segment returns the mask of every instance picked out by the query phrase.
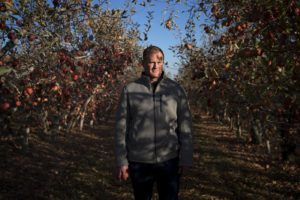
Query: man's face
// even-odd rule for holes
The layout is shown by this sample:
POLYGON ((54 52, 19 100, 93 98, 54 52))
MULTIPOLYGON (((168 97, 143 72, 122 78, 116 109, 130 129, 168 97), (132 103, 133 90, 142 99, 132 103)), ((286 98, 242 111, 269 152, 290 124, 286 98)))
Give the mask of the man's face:
POLYGON ((163 55, 162 53, 158 51, 159 52, 155 52, 149 55, 147 59, 143 61, 143 63, 144 69, 147 75, 149 75, 151 82, 157 81, 161 75, 162 74, 164 61, 163 55))

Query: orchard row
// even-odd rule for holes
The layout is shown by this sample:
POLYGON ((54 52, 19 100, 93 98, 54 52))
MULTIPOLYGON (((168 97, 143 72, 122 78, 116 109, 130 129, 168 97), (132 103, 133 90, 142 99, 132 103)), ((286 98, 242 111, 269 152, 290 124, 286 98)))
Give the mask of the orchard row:
POLYGON ((124 13, 117 10, 102 10, 101 5, 91 5, 91 1, 55 1, 51 4, 47 1, 18 1, 5 1, 0 4, 0 12, 1 16, 0 27, 2 35, 1 39, 0 64, 0 81, 1 136, 17 138, 23 138, 23 147, 27 148, 29 133, 35 132, 52 137, 63 131, 68 131, 82 129, 86 122, 92 124, 103 118, 109 117, 117 99, 122 86, 128 77, 136 73, 135 70, 139 63, 138 59, 140 48, 137 44, 137 31, 125 25, 124 13))
MULTIPOLYGON (((267 143, 270 151, 276 140, 280 140, 281 145, 282 157, 285 161, 291 156, 299 156, 300 150, 299 144, 300 138, 300 82, 300 63, 299 59, 300 39, 300 34, 299 30, 300 20, 299 12, 300 8, 299 1, 290 0, 261 1, 224 1, 220 0, 210 4, 194 5, 195 19, 200 10, 210 16, 210 22, 202 26, 207 36, 205 46, 196 44, 197 37, 186 39, 193 42, 188 45, 179 46, 178 53, 183 59, 180 79, 188 90, 191 97, 193 105, 209 112, 217 119, 226 123, 236 130, 239 137, 245 131, 248 135, 250 140, 255 143, 267 143)), ((193 35, 193 29, 189 35, 193 35)))

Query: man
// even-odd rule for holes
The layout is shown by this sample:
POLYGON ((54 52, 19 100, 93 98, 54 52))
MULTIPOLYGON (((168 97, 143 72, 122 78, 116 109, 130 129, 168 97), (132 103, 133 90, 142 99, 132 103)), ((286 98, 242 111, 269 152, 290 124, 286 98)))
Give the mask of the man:
POLYGON ((150 46, 143 51, 143 63, 144 71, 141 77, 125 86, 122 92, 116 116, 115 146, 119 180, 125 180, 130 176, 136 200, 150 200, 152 196, 153 185, 155 181, 160 200, 174 200, 178 199, 179 184, 179 179, 184 169, 192 165, 192 144, 191 115, 185 93, 181 86, 176 82, 166 77, 163 72, 164 54, 160 48, 155 46, 150 46))

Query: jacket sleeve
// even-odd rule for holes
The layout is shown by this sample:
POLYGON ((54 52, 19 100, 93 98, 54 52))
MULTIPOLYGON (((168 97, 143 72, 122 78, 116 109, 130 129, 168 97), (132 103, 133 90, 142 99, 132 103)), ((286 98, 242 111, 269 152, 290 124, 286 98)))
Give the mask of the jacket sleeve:
POLYGON ((127 129, 129 112, 128 111, 127 92, 126 87, 124 87, 121 94, 119 101, 119 103, 116 114, 115 133, 115 153, 117 167, 118 166, 128 165, 127 155, 126 140, 127 129))
POLYGON ((180 86, 180 94, 181 92, 177 114, 178 119, 179 137, 179 142, 180 146, 179 155, 179 165, 182 166, 192 166, 193 154, 192 130, 192 119, 186 94, 184 90, 180 86))

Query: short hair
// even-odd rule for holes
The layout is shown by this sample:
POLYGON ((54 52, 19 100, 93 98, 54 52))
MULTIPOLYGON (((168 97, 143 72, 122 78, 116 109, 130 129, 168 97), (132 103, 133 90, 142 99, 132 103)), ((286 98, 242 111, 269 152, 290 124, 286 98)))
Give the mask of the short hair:
POLYGON ((150 55, 157 52, 161 52, 163 56, 163 60, 165 56, 164 57, 164 53, 161 48, 158 47, 153 45, 150 45, 150 46, 145 49, 144 48, 143 55, 143 61, 145 61, 148 57, 150 55))

